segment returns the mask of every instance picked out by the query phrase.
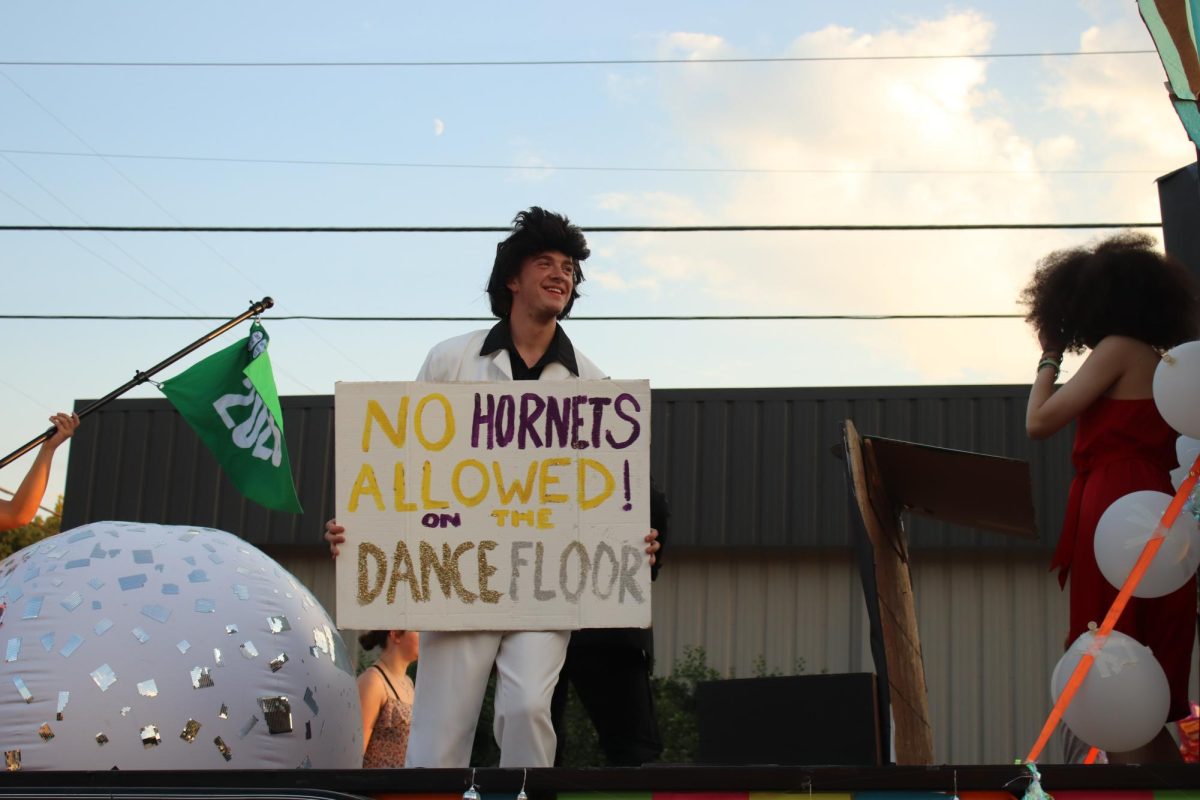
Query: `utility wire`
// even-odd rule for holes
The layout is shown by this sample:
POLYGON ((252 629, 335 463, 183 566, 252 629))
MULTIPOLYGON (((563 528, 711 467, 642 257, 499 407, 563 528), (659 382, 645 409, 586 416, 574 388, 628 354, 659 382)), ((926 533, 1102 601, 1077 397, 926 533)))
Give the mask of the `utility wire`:
MULTIPOLYGON (((810 315, 596 315, 572 316, 570 321, 642 321, 665 322, 688 321, 817 321, 958 320, 1023 319, 1025 315, 1013 313, 960 313, 956 314, 832 314, 810 315)), ((275 322, 299 320, 343 322, 494 322, 496 318, 487 316, 402 316, 312 315, 275 315, 261 317, 265 321, 275 322)), ((67 314, 0 314, 0 320, 109 321, 218 321, 225 318, 212 316, 67 314)))
MULTIPOLYGON (((616 226, 579 226, 588 233, 642 233, 747 232, 850 231, 959 231, 982 230, 1049 230, 1162 228, 1162 222, 1082 222, 1078 223, 997 223, 876 225, 864 224, 756 225, 616 226)), ((511 227, 497 226, 188 226, 0 225, 0 232, 61 231, 151 233, 324 233, 347 234, 374 233, 511 233, 511 227)))
POLYGON ((227 157, 62 151, 19 149, 0 149, 0 154, 162 161, 245 164, 388 168, 514 171, 556 171, 646 173, 849 175, 854 174, 903 175, 1091 175, 1161 174, 1164 170, 1099 170, 1073 169, 1055 170, 941 169, 841 169, 702 167, 659 167, 612 165, 536 165, 436 162, 415 162, 227 157))
POLYGON ((700 64, 750 64, 943 60, 966 59, 1006 59, 1048 57, 1119 56, 1157 54, 1152 48, 1131 50, 1046 51, 988 53, 918 54, 842 56, 731 57, 691 58, 505 60, 345 61, 90 61, 44 60, 0 61, 0 67, 138 68, 368 68, 377 67, 400 68, 472 67, 584 66, 700 64))

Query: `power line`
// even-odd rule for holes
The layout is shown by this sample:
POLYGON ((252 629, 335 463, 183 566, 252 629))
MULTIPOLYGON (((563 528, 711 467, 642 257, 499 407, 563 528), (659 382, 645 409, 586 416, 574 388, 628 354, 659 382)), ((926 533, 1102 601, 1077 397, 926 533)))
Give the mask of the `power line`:
MULTIPOLYGON (((650 233, 740 232, 921 231, 1031 230, 1124 229, 1161 228, 1162 222, 1080 222, 1076 223, 997 223, 873 225, 867 224, 761 225, 610 226, 580 226, 589 233, 650 233)), ((65 231, 90 232, 165 233, 245 233, 268 234, 302 233, 311 234, 412 233, 510 233, 512 227, 498 226, 196 226, 0 225, 0 232, 65 231)))
POLYGON ((553 171, 642 173, 751 174, 847 175, 853 174, 906 175, 1089 175, 1160 174, 1163 170, 1080 170, 914 169, 841 169, 706 167, 659 167, 612 165, 537 165, 437 162, 420 162, 222 157, 12 149, 0 149, 0 154, 139 160, 245 164, 425 169, 487 170, 500 171, 553 171))
MULTIPOLYGON (((628 321, 672 322, 685 321, 821 321, 966 320, 1023 319, 1025 315, 1012 313, 963 313, 957 314, 847 314, 793 315, 601 315, 571 316, 571 322, 628 321)), ((494 322, 496 318, 488 316, 384 316, 275 315, 261 317, 265 321, 274 322, 300 320, 338 322, 397 322, 401 323, 446 322, 494 322)), ((0 314, 0 320, 107 321, 219 321, 226 318, 215 316, 141 315, 64 314, 0 314)))
POLYGON ((975 59, 1007 59, 1049 57, 1113 56, 1157 54, 1153 49, 1128 50, 1050 51, 983 53, 864 55, 860 56, 816 56, 605 59, 404 61, 169 61, 76 61, 52 60, 0 61, 0 67, 133 68, 402 68, 589 66, 701 64, 751 64, 897 61, 975 59))

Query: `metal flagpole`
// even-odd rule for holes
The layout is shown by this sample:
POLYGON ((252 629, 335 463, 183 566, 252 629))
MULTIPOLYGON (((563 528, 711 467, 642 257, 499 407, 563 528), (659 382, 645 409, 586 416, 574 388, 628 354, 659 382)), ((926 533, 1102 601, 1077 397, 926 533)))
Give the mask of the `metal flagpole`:
MULTIPOLYGON (((254 303, 243 313, 216 328, 182 349, 145 371, 136 371, 134 378, 78 412, 81 419, 137 386, 148 381, 150 377, 184 357, 249 318, 257 316, 274 305, 272 297, 265 297, 261 300, 254 303)), ((51 428, 0 460, 0 468, 4 467, 47 440, 56 433, 56 428, 51 428)))

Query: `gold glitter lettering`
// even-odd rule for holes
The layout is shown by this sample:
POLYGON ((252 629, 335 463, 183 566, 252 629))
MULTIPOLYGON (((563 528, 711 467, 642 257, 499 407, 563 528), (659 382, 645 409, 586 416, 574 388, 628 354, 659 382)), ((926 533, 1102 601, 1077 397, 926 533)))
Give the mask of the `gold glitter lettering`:
POLYGON ((357 598, 359 605, 367 605, 374 601, 382 591, 385 577, 386 563, 386 555, 378 546, 368 542, 359 542, 358 549, 357 598), (376 571, 373 588, 368 588, 368 555, 375 560, 376 571))
POLYGON ((537 510, 537 517, 536 528, 544 530, 553 529, 555 526, 551 519, 552 509, 548 508, 542 508, 537 510))
POLYGON ((440 561, 432 545, 422 540, 419 545, 419 555, 421 575, 421 590, 426 601, 431 597, 429 581, 431 571, 436 574, 443 594, 449 600, 452 589, 467 604, 473 603, 479 598, 464 587, 458 561, 463 554, 476 546, 473 542, 467 541, 460 544, 452 552, 449 543, 442 543, 442 556, 440 561))
POLYGON ((360 496, 364 494, 372 497, 375 501, 377 510, 383 511, 385 507, 372 466, 364 462, 352 488, 348 504, 348 512, 357 512, 360 496))
POLYGON ((534 510, 520 511, 515 510, 511 512, 512 527, 517 528, 523 523, 529 527, 533 527, 535 523, 534 510))
POLYGON ((399 541, 396 546, 392 562, 392 571, 389 580, 386 600, 389 605, 394 603, 397 585, 401 580, 408 584, 413 601, 420 602, 424 599, 417 581, 409 549, 404 541, 399 541))
POLYGON ((499 592, 492 590, 488 587, 488 578, 497 572, 497 568, 490 565, 487 559, 487 553, 495 549, 499 544, 494 540, 483 540, 479 542, 477 551, 479 584, 479 597, 484 603, 498 604, 501 597, 499 592))

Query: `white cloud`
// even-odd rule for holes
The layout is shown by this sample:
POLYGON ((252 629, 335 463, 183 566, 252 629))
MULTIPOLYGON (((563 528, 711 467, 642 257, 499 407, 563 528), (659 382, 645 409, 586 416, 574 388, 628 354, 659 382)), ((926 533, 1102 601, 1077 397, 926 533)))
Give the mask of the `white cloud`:
MULTIPOLYGON (((1079 57, 1049 72, 1047 119, 1022 119, 988 76, 993 63, 985 59, 839 62, 737 67, 701 64, 656 74, 658 96, 678 142, 730 166, 811 172, 750 174, 717 179, 688 194, 657 191, 602 194, 596 203, 633 221, 652 224, 881 224, 1094 221, 1157 219, 1152 176, 1063 176, 1045 170, 1118 168, 1180 153, 1178 123, 1146 64, 1130 75, 1130 58, 1079 57)), ((672 287, 670 313, 842 314, 847 313, 1021 313, 1016 299, 1041 255, 1087 239, 1095 232, 1027 231, 884 233, 880 232, 628 235, 613 242, 614 259, 672 287)), ((1037 354, 1034 339, 1022 321, 964 322, 803 323, 787 329, 786 347, 799 364, 786 367, 802 377, 804 361, 821 358, 876 365, 879 370, 920 382, 1026 381, 1037 354)), ((871 33, 835 26, 797 35, 788 51, 796 55, 890 55, 987 52, 992 46, 995 24, 977 11, 963 11, 871 33)), ((1080 35, 1083 48, 1145 48, 1149 35, 1138 36, 1136 10, 1080 35)), ((718 36, 692 32, 665 35, 659 52, 677 57, 736 56, 739 51, 718 36)), ((779 353, 749 351, 724 374, 770 374, 779 353)), ((872 383, 871 368, 861 367, 862 381, 872 383)))

